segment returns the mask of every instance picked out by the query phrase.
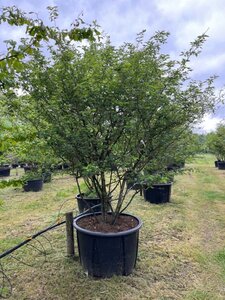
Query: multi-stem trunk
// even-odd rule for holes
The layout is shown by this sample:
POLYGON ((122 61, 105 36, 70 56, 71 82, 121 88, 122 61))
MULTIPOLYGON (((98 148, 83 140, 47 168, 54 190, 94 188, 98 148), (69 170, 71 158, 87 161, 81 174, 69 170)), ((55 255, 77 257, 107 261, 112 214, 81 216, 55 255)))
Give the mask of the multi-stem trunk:
POLYGON ((126 181, 125 176, 122 180, 122 182, 120 186, 120 190, 118 198, 116 207, 115 211, 115 215, 113 219, 113 223, 114 225, 119 215, 120 211, 122 207, 123 202, 125 197, 126 185, 126 181))

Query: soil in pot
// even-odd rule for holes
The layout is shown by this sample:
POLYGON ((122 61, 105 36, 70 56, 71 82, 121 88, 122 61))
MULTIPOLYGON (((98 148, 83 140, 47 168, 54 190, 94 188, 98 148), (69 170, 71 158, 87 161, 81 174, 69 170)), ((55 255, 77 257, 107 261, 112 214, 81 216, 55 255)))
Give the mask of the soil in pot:
POLYGON ((81 218, 77 223, 79 226, 85 229, 96 232, 112 233, 125 231, 136 227, 138 225, 138 221, 137 219, 133 217, 129 217, 126 215, 120 215, 117 220, 115 225, 111 225, 112 221, 112 217, 109 213, 109 215, 107 215, 107 219, 105 223, 102 220, 102 215, 92 216, 88 218, 81 218))
MULTIPOLYGON (((84 269, 89 276, 97 277, 101 278, 110 277, 114 275, 128 275, 132 273, 136 263, 138 248, 138 242, 139 230, 142 225, 141 221, 136 217, 126 214, 122 214, 113 230, 110 224, 99 225, 98 221, 91 213, 77 218, 74 222, 74 225, 77 231, 77 236, 80 261, 84 269), (89 226, 92 230, 88 230, 89 226)), ((100 220, 101 216, 96 217, 100 220)), ((111 217, 109 214, 109 220, 111 217)))
POLYGON ((144 189, 144 196, 145 200, 151 203, 156 204, 166 203, 170 201, 171 193, 171 189, 172 183, 167 183, 165 184, 155 184, 151 187, 144 189))
POLYGON ((24 186, 23 187, 25 192, 34 191, 32 192, 37 192, 42 190, 43 186, 43 180, 41 179, 35 179, 31 180, 28 180, 24 186))

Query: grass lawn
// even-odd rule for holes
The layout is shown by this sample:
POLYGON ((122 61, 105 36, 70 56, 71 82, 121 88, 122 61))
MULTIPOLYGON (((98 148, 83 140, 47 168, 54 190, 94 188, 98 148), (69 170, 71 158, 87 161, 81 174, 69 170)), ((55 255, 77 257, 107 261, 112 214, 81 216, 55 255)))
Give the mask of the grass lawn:
MULTIPOLYGON (((136 269, 132 275, 127 277, 114 277, 109 279, 99 280, 88 278, 81 268, 78 259, 73 260, 66 257, 65 227, 62 226, 46 234, 30 244, 16 251, 11 255, 1 260, 1 265, 10 279, 12 286, 12 296, 8 299, 19 300, 66 300, 76 299, 83 300, 94 299, 98 300, 153 299, 161 300, 178 299, 208 300, 225 299, 225 171, 219 170, 214 167, 214 157, 210 155, 198 155, 188 166, 195 169, 191 173, 177 176, 173 186, 171 203, 163 205, 155 205, 145 202, 141 196, 137 195, 127 211, 140 217, 144 223, 140 232, 139 253, 136 269), (42 255, 36 248, 43 249, 47 250, 47 256, 42 255)), ((43 191, 35 193, 25 193, 19 188, 9 188, 0 190, 0 253, 22 241, 34 233, 52 224, 61 219, 66 211, 76 208, 75 196, 77 192, 74 180, 68 175, 54 177, 52 182, 44 185, 43 191)))

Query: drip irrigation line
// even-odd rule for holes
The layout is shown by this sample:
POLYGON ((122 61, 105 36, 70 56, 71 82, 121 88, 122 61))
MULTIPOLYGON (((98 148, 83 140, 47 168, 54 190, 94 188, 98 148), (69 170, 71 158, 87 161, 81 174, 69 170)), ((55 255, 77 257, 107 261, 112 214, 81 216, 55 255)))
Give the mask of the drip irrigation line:
POLYGON ((65 221, 62 221, 62 222, 55 224, 44 229, 36 233, 28 238, 22 242, 11 248, 0 254, 0 259, 6 256, 23 246, 30 242, 32 240, 44 233, 57 227, 65 223, 65 221))
MULTIPOLYGON (((1 259, 10 254, 16 250, 20 248, 28 243, 32 240, 36 238, 44 233, 53 229, 66 223, 66 221, 65 220, 50 226, 34 234, 22 242, 11 248, 7 250, 0 254, 0 259, 1 259)), ((85 214, 91 210, 89 209, 87 209, 87 210, 80 214, 78 215, 80 216, 84 214, 85 214)), ((101 205, 102 204, 98 204, 96 205, 90 208, 92 209, 101 205)), ((74 219, 78 216, 76 216, 72 219, 74 219)))
MULTIPOLYGON (((7 250, 0 254, 0 259, 4 258, 5 257, 13 252, 18 249, 27 244, 34 239, 43 234, 53 229, 66 223, 65 219, 64 221, 59 222, 48 227, 32 235, 28 238, 22 242, 11 248, 7 250)), ((102 205, 101 204, 97 204, 97 205, 91 207, 86 210, 82 213, 79 214, 73 218, 74 220, 77 216, 81 216, 91 211, 93 211, 93 209, 98 207, 102 205)), ((47 237, 46 239, 48 240, 47 237)))

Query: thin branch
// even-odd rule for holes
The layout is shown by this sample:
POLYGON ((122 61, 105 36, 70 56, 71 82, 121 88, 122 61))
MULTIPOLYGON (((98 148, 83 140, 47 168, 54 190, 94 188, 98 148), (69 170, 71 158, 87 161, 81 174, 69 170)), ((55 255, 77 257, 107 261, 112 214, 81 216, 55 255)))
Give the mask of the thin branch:
POLYGON ((125 211, 129 205, 130 205, 133 200, 133 198, 137 195, 135 194, 139 193, 139 190, 137 190, 132 196, 128 203, 127 204, 120 212, 120 213, 124 213, 122 212, 125 211))

